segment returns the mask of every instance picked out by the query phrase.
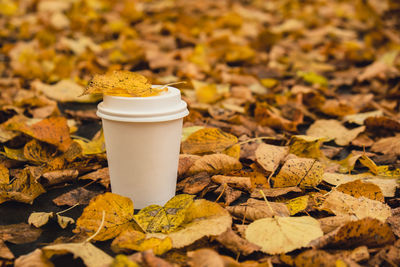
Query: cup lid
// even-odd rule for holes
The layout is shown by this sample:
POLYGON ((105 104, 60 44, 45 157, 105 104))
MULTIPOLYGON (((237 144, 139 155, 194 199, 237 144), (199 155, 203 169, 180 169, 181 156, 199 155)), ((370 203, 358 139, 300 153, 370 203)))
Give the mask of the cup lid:
MULTIPOLYGON (((155 122, 173 120, 182 118, 189 114, 186 102, 181 99, 181 94, 179 89, 172 87, 167 87, 168 90, 159 94, 159 95, 147 97, 125 97, 104 95, 103 100, 98 106, 97 114, 100 118, 117 121, 136 122, 155 122)), ((160 85, 154 85, 151 87, 155 88, 160 87, 160 85)))

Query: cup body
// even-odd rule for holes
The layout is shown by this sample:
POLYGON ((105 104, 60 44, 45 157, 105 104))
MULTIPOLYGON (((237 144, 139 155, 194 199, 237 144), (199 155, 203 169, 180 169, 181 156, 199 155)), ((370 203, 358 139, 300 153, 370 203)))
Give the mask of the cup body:
POLYGON ((175 195, 177 174, 183 118, 188 114, 186 103, 181 100, 179 90, 175 88, 169 88, 168 93, 158 96, 137 98, 105 96, 103 102, 99 104, 97 113, 102 119, 112 192, 131 198, 136 209, 140 209, 152 204, 164 205, 167 201, 175 195))

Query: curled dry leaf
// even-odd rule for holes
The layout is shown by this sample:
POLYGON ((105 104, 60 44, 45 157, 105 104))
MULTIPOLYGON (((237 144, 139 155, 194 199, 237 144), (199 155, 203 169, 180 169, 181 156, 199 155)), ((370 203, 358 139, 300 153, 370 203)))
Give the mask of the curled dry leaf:
POLYGON ((81 243, 68 243, 58 244, 46 246, 42 248, 43 254, 48 260, 55 255, 63 255, 71 253, 76 257, 81 258, 85 265, 89 267, 107 266, 113 262, 113 258, 96 247, 88 242, 83 242, 81 243))
POLYGON ((396 155, 396 156, 400 155, 400 134, 395 135, 397 136, 391 137, 383 138, 374 143, 371 148, 371 151, 375 152, 379 152, 384 154, 387 155, 396 155))
POLYGON ((111 245, 112 250, 116 253, 119 253, 132 250, 137 251, 145 251, 150 249, 157 255, 161 255, 168 251, 168 250, 172 249, 172 240, 168 237, 162 239, 155 237, 146 237, 146 234, 132 229, 128 229, 120 234, 116 239, 114 239, 111 245))
POLYGON ((251 193, 251 197, 254 198, 262 199, 264 194, 267 197, 275 198, 276 197, 283 196, 290 193, 301 193, 302 191, 303 190, 296 186, 292 187, 278 188, 271 188, 253 189, 253 191, 251 193), (263 193, 262 195, 260 191, 261 189, 263 193))
POLYGON ((71 218, 66 216, 62 216, 58 214, 56 214, 57 221, 59 225, 62 229, 64 229, 70 224, 76 223, 75 222, 75 220, 71 218))
POLYGON ((341 146, 345 146, 349 144, 353 140, 357 137, 357 135, 365 130, 365 126, 363 126, 349 130, 342 125, 339 121, 335 120, 316 120, 310 127, 307 131, 307 135, 320 138, 325 138, 329 140, 334 140, 337 144, 341 146))
POLYGON ((379 201, 384 202, 384 197, 380 188, 380 187, 372 183, 363 182, 360 180, 356 180, 354 181, 342 184, 337 187, 336 188, 337 191, 350 195, 356 198, 363 197, 369 198, 370 199, 379 201))
POLYGON ((313 159, 301 158, 294 158, 286 161, 278 174, 274 179, 274 187, 285 187, 298 186, 301 188, 314 187, 318 185, 322 181, 322 177, 324 172, 324 168, 322 164, 318 161, 313 159))
POLYGON ((33 225, 38 228, 48 223, 49 219, 53 217, 54 216, 53 212, 35 212, 31 214, 28 219, 28 223, 31 225, 33 225))
POLYGON ((249 177, 231 176, 219 175, 215 175, 211 177, 211 179, 212 181, 218 184, 226 184, 230 186, 231 187, 240 189, 245 190, 250 190, 252 187, 251 178, 249 177))
POLYGON ((27 169, 25 169, 18 172, 15 177, 11 184, 0 184, 0 203, 11 200, 26 203, 32 204, 35 198, 45 192, 43 186, 39 183, 36 180, 27 169))
POLYGON ((289 148, 287 147, 280 147, 263 143, 258 146, 258 147, 255 152, 255 156, 257 161, 264 169, 266 171, 270 174, 274 173, 275 171, 278 167, 281 161, 287 156, 289 152, 289 148))
POLYGON ((214 174, 227 173, 234 170, 240 170, 242 167, 241 163, 236 159, 231 157, 224 154, 212 154, 203 156, 195 161, 188 171, 188 175, 192 175, 204 171, 210 174, 214 174))
POLYGON ((88 235, 94 234, 99 228, 101 224, 103 216, 103 212, 105 212, 104 224, 98 233, 94 238, 94 240, 104 241, 116 237, 122 232, 128 229, 135 228, 136 224, 133 216, 134 208, 131 199, 115 194, 106 192, 106 193, 98 196, 91 200, 89 204, 84 210, 82 214, 78 219, 76 223, 76 229, 74 229, 74 233, 84 233, 88 235))
POLYGON ((324 235, 317 220, 308 216, 304 216, 302 217, 283 217, 265 218, 254 221, 246 228, 245 235, 247 240, 255 244, 260 246, 262 251, 269 254, 275 254, 286 253, 309 245, 309 242, 324 235))
POLYGON ((147 207, 140 210, 138 214, 134 215, 136 222, 140 225, 143 230, 150 233, 159 232, 168 233, 178 228, 184 220, 187 210, 193 202, 194 195, 180 194, 182 195, 177 195, 170 199, 163 207, 158 205, 151 205, 147 207))
POLYGON ((281 203, 273 202, 269 202, 267 203, 263 200, 250 199, 246 203, 240 204, 236 206, 231 206, 225 207, 233 216, 250 221, 254 221, 259 219, 276 216, 287 217, 290 215, 289 211, 285 204, 281 203))
POLYGON ((188 194, 196 194, 200 192, 205 188, 211 183, 211 179, 207 172, 202 172, 195 175, 188 177, 181 181, 177 184, 177 190, 182 190, 183 193, 188 194))
POLYGON ((317 220, 320 222, 321 228, 324 233, 325 234, 333 231, 346 223, 357 219, 358 218, 353 215, 341 215, 337 216, 332 216, 319 219, 317 220))
POLYGON ((97 181, 106 188, 108 188, 110 185, 110 180, 109 169, 107 166, 106 168, 102 168, 79 177, 79 180, 90 180, 97 181))
POLYGON ((371 117, 382 116, 383 114, 384 113, 380 110, 375 110, 377 111, 373 111, 362 113, 353 114, 343 117, 343 121, 360 125, 364 125, 364 121, 368 118, 371 117))
POLYGON ((197 159, 201 158, 200 156, 187 154, 180 154, 179 156, 178 173, 178 177, 180 177, 184 176, 197 159))
POLYGON ((224 151, 227 148, 234 145, 238 141, 236 137, 219 129, 215 128, 203 128, 192 133, 182 144, 182 152, 186 154, 197 154, 216 153, 224 151))
POLYGON ((225 205, 227 206, 231 204, 233 202, 240 198, 243 192, 239 190, 236 190, 230 187, 230 186, 226 184, 222 184, 213 192, 216 194, 218 194, 218 196, 222 195, 225 201, 225 205))
POLYGON ((108 73, 101 75, 96 74, 89 83, 88 87, 85 90, 82 95, 91 94, 101 94, 117 96, 134 97, 144 97, 157 95, 163 90, 152 89, 151 84, 143 75, 133 72, 120 70, 108 73))
POLYGON ((49 186, 72 181, 76 180, 79 174, 79 171, 74 169, 66 169, 62 170, 57 170, 44 173, 43 173, 42 177, 46 180, 43 184, 46 186, 49 186))
POLYGON ((56 157, 57 151, 55 147, 39 141, 38 141, 34 139, 26 143, 23 149, 24 156, 25 158, 33 163, 39 164, 42 163, 48 163, 50 162, 56 157))
POLYGON ((202 248, 204 249, 199 249, 195 251, 191 251, 187 253, 190 258, 189 265, 193 267, 201 266, 218 267, 223 267, 225 266, 224 262, 222 258, 218 253, 211 249, 207 248, 202 248))
POLYGON ((369 199, 364 197, 356 198, 344 193, 334 190, 332 190, 328 195, 323 203, 320 207, 320 209, 332 211, 336 215, 355 215, 358 219, 362 219, 368 217, 379 219, 383 222, 391 215, 391 210, 389 206, 385 204, 378 201, 369 199))
POLYGON ((233 252, 238 253, 245 256, 249 255, 254 252, 260 250, 260 247, 250 242, 236 234, 230 227, 229 229, 220 235, 216 237, 216 240, 224 246, 233 252))

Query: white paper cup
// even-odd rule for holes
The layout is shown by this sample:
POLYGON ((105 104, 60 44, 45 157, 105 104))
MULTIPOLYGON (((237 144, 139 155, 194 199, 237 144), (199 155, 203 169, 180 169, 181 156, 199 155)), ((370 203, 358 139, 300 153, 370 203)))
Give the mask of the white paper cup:
POLYGON ((136 209, 140 209, 152 204, 164 205, 167 201, 175 195, 178 163, 182 128, 183 117, 188 115, 187 104, 181 99, 180 90, 169 86, 167 91, 157 96, 145 97, 130 97, 104 96, 103 101, 98 106, 97 115, 102 119, 112 192, 131 198, 136 209))

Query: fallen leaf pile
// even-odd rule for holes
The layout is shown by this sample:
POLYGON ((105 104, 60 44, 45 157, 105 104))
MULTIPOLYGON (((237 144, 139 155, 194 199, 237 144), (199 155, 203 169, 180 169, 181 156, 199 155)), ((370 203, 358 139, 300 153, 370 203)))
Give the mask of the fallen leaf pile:
POLYGON ((400 266, 400 92, 400 3, 395 0, 316 1, 278 0, 264 1, 112 0, 0 0, 0 266, 207 266, 400 266), (191 114, 184 118, 178 171, 177 194, 163 206, 154 205, 136 211, 134 200, 111 193, 104 134, 95 110, 103 95, 134 97, 156 96, 166 90, 166 85, 179 88, 191 114))

